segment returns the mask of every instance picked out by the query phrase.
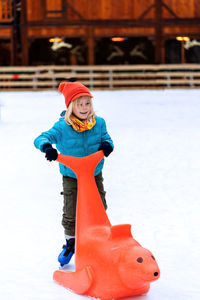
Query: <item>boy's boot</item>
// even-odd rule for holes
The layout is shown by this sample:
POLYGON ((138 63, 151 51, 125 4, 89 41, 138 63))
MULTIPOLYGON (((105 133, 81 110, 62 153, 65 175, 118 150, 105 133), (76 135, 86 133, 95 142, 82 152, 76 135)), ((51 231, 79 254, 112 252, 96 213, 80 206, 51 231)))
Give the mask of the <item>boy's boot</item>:
POLYGON ((62 266, 69 263, 74 253, 75 249, 75 238, 69 238, 71 239, 66 239, 66 245, 63 246, 63 249, 61 253, 59 254, 58 259, 59 262, 61 266, 62 266))

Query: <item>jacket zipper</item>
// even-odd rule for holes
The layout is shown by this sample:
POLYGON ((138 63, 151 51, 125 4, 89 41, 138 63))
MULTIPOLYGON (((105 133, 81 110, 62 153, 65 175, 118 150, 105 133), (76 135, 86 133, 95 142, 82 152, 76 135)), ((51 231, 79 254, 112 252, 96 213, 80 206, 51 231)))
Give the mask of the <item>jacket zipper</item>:
POLYGON ((86 133, 84 130, 83 135, 83 145, 85 156, 87 155, 87 151, 86 142, 86 133))

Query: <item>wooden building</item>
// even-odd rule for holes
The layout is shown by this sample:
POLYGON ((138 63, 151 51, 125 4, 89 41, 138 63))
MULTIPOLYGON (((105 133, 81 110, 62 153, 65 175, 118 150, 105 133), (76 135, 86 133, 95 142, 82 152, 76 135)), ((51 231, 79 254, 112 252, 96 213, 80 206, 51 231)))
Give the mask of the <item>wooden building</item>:
POLYGON ((200 62, 199 46, 200 36, 200 0, 194 0, 71 0, 0 0, 0 50, 1 56, 0 65, 15 65, 68 64, 72 65, 117 64, 131 64, 200 62), (178 36, 188 38, 187 42, 176 40, 178 36))

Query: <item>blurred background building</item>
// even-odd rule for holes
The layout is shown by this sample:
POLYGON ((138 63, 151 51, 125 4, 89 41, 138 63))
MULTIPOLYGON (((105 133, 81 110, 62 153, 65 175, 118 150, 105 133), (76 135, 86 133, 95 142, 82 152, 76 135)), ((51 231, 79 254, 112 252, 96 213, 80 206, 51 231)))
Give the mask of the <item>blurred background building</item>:
POLYGON ((21 65, 25 66, 30 65, 88 65, 159 64, 200 63, 200 0, 194 0, 69 0, 0 0, 0 66, 6 66, 21 65))

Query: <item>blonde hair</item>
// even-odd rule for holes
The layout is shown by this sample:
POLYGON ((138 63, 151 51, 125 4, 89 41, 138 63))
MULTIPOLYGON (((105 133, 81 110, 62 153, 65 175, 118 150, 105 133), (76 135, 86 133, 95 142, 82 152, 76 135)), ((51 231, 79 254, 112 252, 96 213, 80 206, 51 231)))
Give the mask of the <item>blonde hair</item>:
MULTIPOLYGON (((66 111, 65 116, 65 120, 68 125, 71 125, 72 123, 70 117, 73 113, 73 109, 74 107, 82 97, 80 97, 76 99, 70 103, 66 111)), ((95 116, 95 113, 93 107, 92 99, 90 97, 91 110, 89 116, 88 114, 88 119, 89 119, 93 116, 95 116)))

